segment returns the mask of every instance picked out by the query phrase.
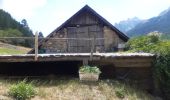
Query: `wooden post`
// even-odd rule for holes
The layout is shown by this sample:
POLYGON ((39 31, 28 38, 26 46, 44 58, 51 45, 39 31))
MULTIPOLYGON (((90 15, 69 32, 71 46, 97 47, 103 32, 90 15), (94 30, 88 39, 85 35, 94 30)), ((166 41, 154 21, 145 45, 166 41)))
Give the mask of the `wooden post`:
POLYGON ((91 50, 90 61, 94 60, 93 59, 93 54, 95 46, 95 38, 92 38, 91 41, 92 47, 91 45, 91 50))
POLYGON ((67 38, 66 41, 66 47, 67 45, 66 50, 65 52, 68 53, 69 51, 69 41, 67 32, 67 28, 64 28, 64 37, 62 38, 67 38))
POLYGON ((88 64, 88 59, 83 59, 83 66, 87 66, 88 64))
POLYGON ((38 32, 36 32, 35 35, 35 46, 34 44, 35 48, 35 61, 39 60, 38 59, 38 32))

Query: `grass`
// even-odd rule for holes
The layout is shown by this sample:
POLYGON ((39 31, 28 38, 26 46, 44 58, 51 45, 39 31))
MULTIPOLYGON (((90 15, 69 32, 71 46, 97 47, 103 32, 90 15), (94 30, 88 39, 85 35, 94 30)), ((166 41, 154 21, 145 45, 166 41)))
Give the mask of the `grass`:
MULTIPOLYGON (((135 88, 128 85, 126 85, 115 80, 101 80, 98 82, 80 82, 78 78, 71 78, 67 79, 53 79, 49 80, 45 79, 30 80, 28 81, 35 85, 35 88, 37 92, 37 95, 33 98, 30 100, 154 100, 155 98, 147 93, 138 89, 135 88), (123 88, 125 92, 123 92, 124 97, 123 98, 116 95, 117 91, 121 93, 121 92, 123 88)), ((9 80, 1 79, 0 82, 0 97, 7 98, 4 100, 11 100, 13 99, 8 96, 8 90, 11 85, 19 81, 17 80, 9 80)))
POLYGON ((25 54, 32 49, 20 46, 15 46, 13 45, 0 42, 0 55, 4 55, 9 54, 9 55, 14 54, 25 54))
POLYGON ((4 55, 5 54, 26 54, 26 51, 20 50, 11 49, 7 48, 0 48, 0 54, 4 55))

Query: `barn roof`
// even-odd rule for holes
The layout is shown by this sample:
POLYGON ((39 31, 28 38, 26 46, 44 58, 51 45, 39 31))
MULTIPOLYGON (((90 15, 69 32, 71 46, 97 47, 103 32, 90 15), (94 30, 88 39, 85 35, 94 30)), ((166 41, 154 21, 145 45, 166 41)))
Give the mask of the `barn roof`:
POLYGON ((50 34, 46 37, 50 37, 53 36, 54 33, 62 28, 68 24, 71 20, 72 19, 81 13, 85 11, 87 11, 93 15, 94 16, 95 16, 102 22, 107 26, 108 26, 117 33, 119 37, 125 41, 127 41, 129 38, 123 33, 115 27, 109 22, 95 11, 90 7, 87 5, 84 6, 84 7, 80 9, 80 10, 67 20, 61 25, 57 28, 50 34))
MULTIPOLYGON (((84 13, 82 12, 87 11, 94 16, 98 18, 100 22, 101 22, 105 25, 108 26, 113 30, 114 30, 119 37, 126 42, 128 41, 129 37, 128 37, 123 33, 115 27, 109 22, 95 11, 90 7, 87 5, 86 5, 82 8, 76 13, 67 20, 57 28, 53 31, 46 37, 48 38, 43 41, 40 41, 39 46, 45 41, 49 40, 47 39, 54 36, 54 34, 62 28, 68 25, 71 20, 81 13, 84 13)), ((30 53, 35 50, 33 49, 28 53, 30 53)))

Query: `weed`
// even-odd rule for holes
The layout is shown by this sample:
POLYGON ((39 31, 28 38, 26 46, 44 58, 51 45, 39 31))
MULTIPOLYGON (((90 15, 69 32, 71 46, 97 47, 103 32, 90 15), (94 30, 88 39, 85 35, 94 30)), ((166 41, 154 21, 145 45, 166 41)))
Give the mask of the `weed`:
POLYGON ((36 92, 33 86, 31 85, 33 84, 27 84, 26 81, 22 81, 17 84, 12 85, 9 90, 9 95, 18 100, 24 100, 29 99, 34 96, 35 96, 36 92))
POLYGON ((124 86, 120 86, 122 87, 116 88, 115 93, 115 95, 119 98, 124 98, 126 94, 126 90, 125 90, 124 86))

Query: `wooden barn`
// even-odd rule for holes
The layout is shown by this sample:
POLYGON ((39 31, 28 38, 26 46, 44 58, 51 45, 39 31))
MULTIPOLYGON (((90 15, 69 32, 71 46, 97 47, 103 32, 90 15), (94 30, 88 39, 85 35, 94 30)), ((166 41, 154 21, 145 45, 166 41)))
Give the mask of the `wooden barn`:
MULTIPOLYGON (((123 53, 115 52, 119 49, 123 50, 122 49, 124 43, 128 41, 128 37, 116 28, 110 23, 97 13, 93 9, 86 5, 70 18, 45 38, 39 40, 35 37, 35 50, 33 49, 28 53, 34 53, 32 54, 10 55, 0 55, 0 75, 23 76, 51 76, 51 75, 55 76, 59 75, 78 77, 78 72, 81 65, 87 65, 98 66, 102 72, 100 76, 101 79, 113 78, 117 79, 122 80, 129 83, 129 84, 134 83, 138 86, 149 91, 152 91, 154 87, 153 86, 152 70, 153 64, 155 57, 153 54, 145 53, 123 53)), ((38 37, 38 35, 35 36, 38 37)))
MULTIPOLYGON (((91 52, 92 49, 91 49, 93 45, 93 52, 113 52, 118 50, 118 46, 120 46, 126 42, 127 42, 128 38, 128 37, 116 28, 110 23, 96 12, 91 8, 87 5, 86 5, 70 18, 60 26, 53 31, 47 38, 39 43, 39 51, 42 53, 84 53, 91 52)), ((34 50, 33 50, 29 53, 34 53, 34 50)))

